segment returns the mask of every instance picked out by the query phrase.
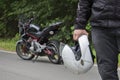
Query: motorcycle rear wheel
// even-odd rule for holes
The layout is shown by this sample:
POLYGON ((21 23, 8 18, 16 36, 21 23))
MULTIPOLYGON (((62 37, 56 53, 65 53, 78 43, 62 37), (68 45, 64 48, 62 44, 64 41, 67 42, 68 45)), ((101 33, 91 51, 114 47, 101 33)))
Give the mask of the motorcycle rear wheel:
POLYGON ((59 51, 59 48, 60 42, 56 40, 52 40, 54 41, 51 41, 46 45, 52 48, 53 54, 52 55, 48 55, 49 60, 53 63, 56 64, 60 64, 61 63, 61 59, 59 51))
POLYGON ((34 56, 27 48, 25 43, 23 42, 19 42, 21 43, 17 43, 16 48, 16 52, 18 56, 24 60, 30 60, 34 58, 34 56))

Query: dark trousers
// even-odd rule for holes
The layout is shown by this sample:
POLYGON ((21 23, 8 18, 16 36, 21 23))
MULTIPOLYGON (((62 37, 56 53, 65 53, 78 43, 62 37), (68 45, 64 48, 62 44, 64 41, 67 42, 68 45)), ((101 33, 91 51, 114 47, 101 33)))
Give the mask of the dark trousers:
POLYGON ((118 56, 120 49, 120 28, 97 28, 93 27, 91 33, 92 31, 92 39, 94 47, 96 51, 97 62, 98 64, 98 69, 101 76, 102 80, 119 80, 117 72, 118 64, 118 56))

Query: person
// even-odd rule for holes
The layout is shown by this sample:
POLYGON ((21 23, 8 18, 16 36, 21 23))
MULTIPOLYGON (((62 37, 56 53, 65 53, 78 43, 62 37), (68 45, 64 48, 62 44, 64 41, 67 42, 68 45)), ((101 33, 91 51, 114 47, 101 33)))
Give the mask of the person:
POLYGON ((98 67, 98 70, 102 79, 103 80, 119 80, 118 73, 117 74, 118 62, 118 57, 120 50, 120 0, 80 0, 78 3, 77 16, 75 22, 75 29, 73 33, 73 38, 74 40, 78 40, 79 37, 84 34, 87 35, 89 35, 88 34, 85 28, 86 25, 89 21, 91 26, 91 32, 92 40, 94 47, 96 51, 96 55, 98 67))

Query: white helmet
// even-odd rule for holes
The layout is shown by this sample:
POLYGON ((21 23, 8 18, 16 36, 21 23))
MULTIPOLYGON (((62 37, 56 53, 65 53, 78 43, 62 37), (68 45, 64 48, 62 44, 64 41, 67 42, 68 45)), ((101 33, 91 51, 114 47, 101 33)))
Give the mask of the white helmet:
POLYGON ((89 43, 87 35, 81 35, 83 36, 79 37, 78 42, 79 44, 75 47, 71 47, 67 45, 66 45, 63 43, 60 44, 60 51, 64 64, 66 67, 67 68, 73 72, 74 73, 75 73, 79 74, 84 73, 90 70, 94 63, 93 58, 93 56, 90 50, 89 43))

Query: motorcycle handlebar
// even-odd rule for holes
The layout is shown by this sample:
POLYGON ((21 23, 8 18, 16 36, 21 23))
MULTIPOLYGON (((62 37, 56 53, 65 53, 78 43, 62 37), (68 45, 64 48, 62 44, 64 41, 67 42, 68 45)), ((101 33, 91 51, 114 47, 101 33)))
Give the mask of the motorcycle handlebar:
POLYGON ((30 24, 34 19, 35 18, 30 18, 28 21, 28 22, 23 23, 20 19, 18 23, 20 26, 20 27, 23 26, 24 27, 30 24))
POLYGON ((30 18, 28 22, 29 25, 34 19, 35 18, 30 18))

